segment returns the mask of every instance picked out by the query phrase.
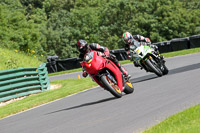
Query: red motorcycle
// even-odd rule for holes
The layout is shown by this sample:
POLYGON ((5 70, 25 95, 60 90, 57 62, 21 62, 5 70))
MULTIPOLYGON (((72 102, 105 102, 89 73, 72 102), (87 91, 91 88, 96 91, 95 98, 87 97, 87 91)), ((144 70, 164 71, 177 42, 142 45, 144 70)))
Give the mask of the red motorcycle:
POLYGON ((116 97, 118 98, 122 97, 122 92, 129 94, 133 92, 134 90, 134 89, 130 81, 125 79, 125 78, 118 67, 110 60, 104 56, 103 55, 102 57, 103 53, 95 51, 91 51, 85 56, 84 61, 81 62, 81 64, 85 69, 92 79, 103 88, 111 93, 116 97))

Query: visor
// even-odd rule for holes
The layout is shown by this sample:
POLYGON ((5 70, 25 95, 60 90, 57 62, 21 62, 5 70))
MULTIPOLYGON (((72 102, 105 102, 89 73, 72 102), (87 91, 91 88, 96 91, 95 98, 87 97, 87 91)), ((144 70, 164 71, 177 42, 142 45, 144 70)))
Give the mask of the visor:
POLYGON ((131 43, 131 39, 128 39, 123 41, 127 44, 131 43))

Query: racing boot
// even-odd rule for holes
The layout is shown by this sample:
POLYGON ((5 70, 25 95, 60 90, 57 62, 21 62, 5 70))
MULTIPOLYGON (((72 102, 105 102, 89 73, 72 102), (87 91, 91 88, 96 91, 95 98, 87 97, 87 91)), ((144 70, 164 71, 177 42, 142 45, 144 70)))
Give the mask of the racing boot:
POLYGON ((130 79, 131 75, 129 75, 127 71, 121 66, 116 58, 110 58, 112 62, 113 60, 113 64, 114 62, 117 67, 118 65, 118 67, 123 74, 127 80, 130 79))
POLYGON ((160 59, 164 60, 162 59, 164 59, 163 55, 159 54, 160 59))
POLYGON ((120 66, 119 68, 121 72, 122 72, 125 77, 126 81, 127 80, 131 78, 131 74, 130 76, 127 71, 126 71, 124 67, 120 66))
POLYGON ((138 61, 134 61, 133 63, 135 67, 139 67, 140 66, 138 61))
POLYGON ((164 60, 164 56, 159 54, 159 56, 162 62, 165 63, 167 61, 164 60))

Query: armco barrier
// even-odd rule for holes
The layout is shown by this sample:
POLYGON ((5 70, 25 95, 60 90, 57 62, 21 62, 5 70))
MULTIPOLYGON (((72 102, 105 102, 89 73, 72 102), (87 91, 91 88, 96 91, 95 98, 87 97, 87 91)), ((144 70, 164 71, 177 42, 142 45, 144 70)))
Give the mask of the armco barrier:
POLYGON ((164 41, 166 42, 162 42, 154 43, 152 44, 158 46, 159 52, 162 53, 171 52, 172 50, 172 48, 170 44, 170 41, 164 41))
POLYGON ((189 38, 190 44, 190 48, 193 48, 200 47, 200 35, 194 35, 190 37, 189 38))
POLYGON ((172 46, 172 51, 176 51, 180 50, 189 49, 190 47, 189 38, 188 37, 186 38, 182 38, 172 39, 170 43, 171 48, 172 46))
MULTIPOLYGON (((154 43, 152 44, 157 45, 160 53, 164 53, 176 51, 186 49, 195 48, 200 47, 200 35, 192 35, 194 36, 183 38, 179 38, 173 39, 169 41, 167 41, 154 43)), ((47 58, 48 63, 47 64, 48 72, 50 73, 62 71, 64 70, 68 70, 72 69, 79 68, 81 67, 77 58, 70 58, 63 60, 58 60, 58 57, 56 56, 49 56, 48 60, 47 58)), ((110 53, 114 54, 119 61, 122 60, 127 60, 128 58, 126 51, 123 49, 119 49, 115 50, 110 50, 110 53)))
POLYGON ((47 65, 45 64, 43 64, 39 67, 21 67, 17 69, 11 69, 0 71, 0 101, 4 101, 15 98, 27 95, 44 91, 49 89, 50 87, 50 86, 47 69, 45 66, 47 65))
POLYGON ((58 60, 58 56, 48 56, 47 58, 47 62, 46 66, 49 73, 57 72, 58 70, 57 71, 57 66, 56 61, 58 60))
POLYGON ((59 60, 56 62, 58 71, 69 70, 79 68, 81 67, 80 62, 79 63, 78 58, 69 58, 67 59, 59 60))
MULTIPOLYGON (((47 69, 48 67, 48 72, 51 73, 63 71, 68 70, 79 68, 81 67, 80 62, 79 60, 78 62, 78 58, 71 58, 59 60, 54 61, 56 60, 52 59, 54 60, 50 59, 55 57, 53 56, 49 56, 47 61, 48 61, 46 65, 47 69)), ((125 50, 123 49, 120 49, 116 50, 111 50, 110 53, 114 54, 118 60, 127 60, 128 58, 128 56, 125 50)))

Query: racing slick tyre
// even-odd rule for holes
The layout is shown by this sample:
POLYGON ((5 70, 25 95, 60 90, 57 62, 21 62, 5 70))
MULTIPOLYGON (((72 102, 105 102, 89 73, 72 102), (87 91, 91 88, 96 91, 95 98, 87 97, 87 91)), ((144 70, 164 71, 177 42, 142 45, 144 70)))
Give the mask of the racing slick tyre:
POLYGON ((146 61, 146 65, 147 63, 148 67, 150 67, 150 68, 157 76, 161 77, 163 74, 159 67, 157 66, 155 61, 152 59, 147 59, 146 61))
POLYGON ((133 93, 134 89, 134 88, 130 82, 128 82, 130 81, 126 82, 125 86, 124 93, 128 94, 133 93))
POLYGON ((101 79, 101 82, 105 88, 106 89, 117 98, 121 98, 122 97, 122 93, 119 87, 111 81, 108 77, 109 76, 101 76, 100 81, 101 79))
POLYGON ((162 64, 161 68, 163 75, 164 75, 168 74, 168 70, 169 71, 165 64, 162 64))

